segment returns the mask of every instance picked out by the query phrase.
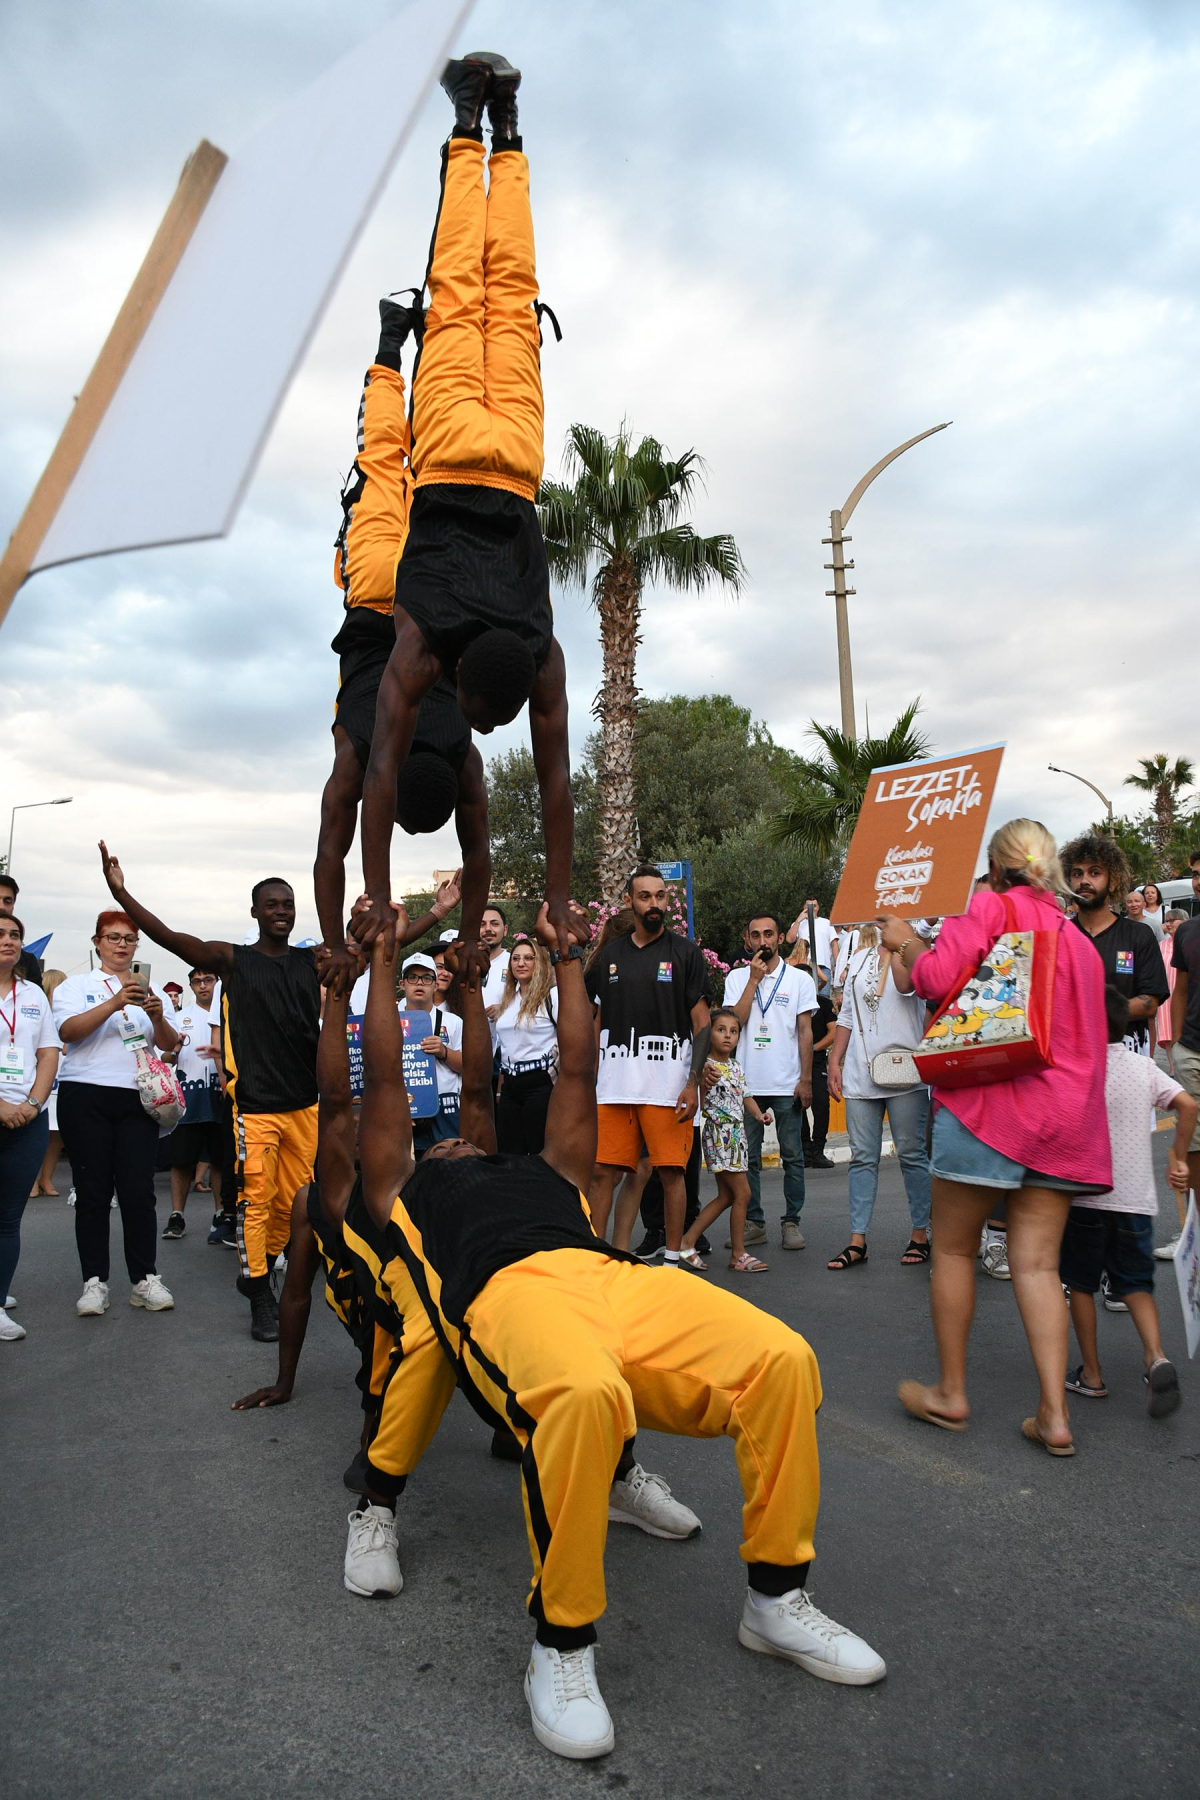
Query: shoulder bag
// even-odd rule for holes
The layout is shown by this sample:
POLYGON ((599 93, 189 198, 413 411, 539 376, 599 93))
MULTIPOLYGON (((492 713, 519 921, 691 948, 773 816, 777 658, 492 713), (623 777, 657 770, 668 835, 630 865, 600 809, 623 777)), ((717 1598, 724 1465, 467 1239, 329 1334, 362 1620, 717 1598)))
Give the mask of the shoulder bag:
POLYGON ((930 1021, 914 1058, 920 1080, 939 1087, 963 1087, 989 1084, 1054 1067, 1052 1043, 1053 1003, 1058 937, 1066 920, 1048 929, 1019 929, 1010 896, 1001 893, 1007 924, 978 969, 966 966, 955 980, 948 998, 930 1021))
MULTIPOLYGON (((922 1080, 915 1063, 913 1050, 908 1046, 890 1045, 881 1049, 868 1058, 869 1075, 876 1086, 899 1089, 921 1085, 922 1080)), ((867 1053, 867 1041, 854 983, 854 972, 848 965, 846 979, 849 987, 865 1056, 867 1053)))

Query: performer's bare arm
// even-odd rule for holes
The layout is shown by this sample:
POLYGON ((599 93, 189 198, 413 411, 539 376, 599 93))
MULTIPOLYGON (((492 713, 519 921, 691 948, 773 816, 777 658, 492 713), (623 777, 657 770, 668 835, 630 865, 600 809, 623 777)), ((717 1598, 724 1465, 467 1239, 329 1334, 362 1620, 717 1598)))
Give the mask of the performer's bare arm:
POLYGON ((371 947, 382 930, 394 941, 394 916, 390 908, 390 849, 396 802, 397 777, 410 749, 420 703, 442 671, 440 663, 429 650, 421 632, 400 608, 395 612, 397 639, 379 685, 370 759, 363 783, 361 830, 364 880, 369 905, 356 911, 352 926, 355 938, 366 947, 371 947))
POLYGON ((493 1045, 483 999, 484 957, 478 949, 460 943, 447 947, 446 962, 460 978, 463 1032, 462 1051, 462 1088, 460 1096, 460 1130, 463 1138, 488 1155, 496 1152, 496 1141, 492 1085, 493 1045))
POLYGON ((464 940, 472 943, 478 940, 479 928, 490 890, 491 866, 487 795, 482 757, 473 743, 459 771, 459 795, 455 816, 456 828, 462 857, 461 882, 463 904, 461 934, 464 940))
POLYGON ((361 971, 361 964, 345 941, 345 860, 352 844, 365 775, 347 732, 339 725, 333 731, 335 750, 333 766, 322 796, 320 830, 314 870, 315 900, 323 938, 321 968, 323 981, 332 994, 348 989, 361 971))
MULTIPOLYGON (((396 999, 396 950, 388 945, 386 932, 378 935, 372 951, 369 990, 363 1030, 364 1090, 359 1122, 359 1157, 365 1203, 377 1225, 387 1227, 395 1197, 414 1169, 411 1119, 403 1071, 403 1037, 396 999)), ((402 906, 396 908, 401 932, 407 925, 407 916, 402 906)))
POLYGON ((123 872, 115 855, 110 854, 105 843, 101 840, 99 847, 105 880, 115 901, 133 920, 137 928, 155 943, 177 955, 190 966, 224 976, 232 969, 233 949, 232 944, 216 941, 203 941, 189 934, 174 931, 133 898, 125 887, 123 872))
POLYGON ((307 1214, 307 1185, 296 1194, 292 1209, 287 1271, 279 1305, 279 1359, 275 1385, 257 1390, 231 1403, 231 1410, 249 1410, 285 1404, 292 1396, 298 1363, 305 1339, 311 1308, 311 1291, 321 1260, 316 1238, 307 1214))
POLYGON ((558 640, 552 638, 550 652, 538 672, 529 699, 529 713, 531 746, 539 784, 546 860, 546 899, 559 950, 565 951, 572 937, 569 901, 574 843, 574 808, 571 788, 565 662, 558 640))
POLYGON ((349 994, 328 989, 318 1043, 316 1070, 318 1093, 318 1140, 317 1169, 323 1213, 331 1223, 341 1223, 354 1184, 356 1139, 347 1030, 349 994))
MULTIPOLYGON (((584 962, 564 953, 556 968, 559 1071, 547 1113, 543 1160, 574 1185, 586 1192, 593 1173, 597 1143, 596 1048, 593 1006, 585 987, 584 962)), ((590 938, 590 927, 583 910, 569 903, 568 944, 586 945, 590 938)), ((551 950, 558 945, 558 937, 544 905, 537 921, 538 938, 551 950)))

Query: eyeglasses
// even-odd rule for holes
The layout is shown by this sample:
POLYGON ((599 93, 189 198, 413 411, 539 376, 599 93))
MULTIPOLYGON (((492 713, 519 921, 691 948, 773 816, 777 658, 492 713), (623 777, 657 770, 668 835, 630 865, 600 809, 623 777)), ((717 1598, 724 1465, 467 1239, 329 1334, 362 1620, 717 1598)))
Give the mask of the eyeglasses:
POLYGON ((100 941, 119 946, 137 946, 139 939, 137 935, 124 935, 102 934, 100 941))

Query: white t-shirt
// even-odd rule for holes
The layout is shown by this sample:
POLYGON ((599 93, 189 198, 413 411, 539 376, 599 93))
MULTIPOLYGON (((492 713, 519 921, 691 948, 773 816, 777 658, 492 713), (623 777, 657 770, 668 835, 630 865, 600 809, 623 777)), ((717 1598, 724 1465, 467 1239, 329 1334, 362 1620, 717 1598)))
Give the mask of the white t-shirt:
POLYGON ((488 974, 483 986, 483 997, 485 1009, 498 1004, 502 997, 504 982, 510 959, 510 953, 506 950, 502 950, 491 962, 488 974))
POLYGON ((906 1089, 882 1088, 871 1079, 870 1061, 880 1051, 895 1045, 915 1049, 924 1034, 925 1002, 915 992, 907 995, 897 992, 890 970, 874 1014, 866 997, 876 989, 879 979, 879 951, 870 948, 855 952, 849 963, 837 1024, 851 1032, 842 1067, 842 1086, 845 1097, 885 1099, 906 1089))
POLYGON ((36 985, 17 978, 9 998, 0 998, 0 1098, 11 1104, 18 1104, 27 1100, 36 1075, 36 1054, 39 1049, 59 1049, 60 1042, 53 1020, 51 1003, 36 985))
MULTIPOLYGON (((450 1050, 461 1051, 462 1047, 463 1028, 461 1019, 443 1007, 439 1008, 434 1004, 429 1007, 435 1032, 438 1025, 437 1015, 440 1010, 440 1035, 450 1050)), ((461 1091, 462 1082, 460 1074, 451 1069, 447 1063, 435 1058, 434 1067, 439 1099, 447 1095, 458 1095, 461 1091)), ((404 1005, 398 1005, 399 1013, 405 1010, 404 1005)))
POLYGON ((557 1028, 544 1001, 539 1005, 533 1016, 518 1022, 521 1000, 518 993, 503 1013, 499 1014, 493 1024, 493 1040, 500 1052, 501 1069, 505 1074, 528 1073, 538 1069, 551 1070, 558 1066, 557 1028))
MULTIPOLYGON (((780 960, 774 970, 764 975, 750 1004, 750 1017, 740 1036, 736 1057, 746 1076, 746 1091, 753 1096, 791 1096, 802 1074, 796 1024, 800 1016, 817 1011, 817 992, 811 975, 780 960)), ((749 967, 734 968, 726 978, 723 1003, 732 1006, 742 997, 750 978, 749 967)))
MULTIPOLYGON (((81 1039, 65 1044, 60 1070, 60 1082, 75 1081, 107 1087, 133 1089, 136 1085, 137 1058, 134 1052, 139 1046, 154 1054, 154 1022, 141 1007, 130 1006, 113 1013, 100 1027, 81 1039)), ((60 1027, 65 1020, 86 1012, 112 998, 120 990, 122 979, 98 969, 69 976, 55 991, 52 1002, 55 1025, 60 1027)), ((169 1024, 178 1017, 159 988, 151 984, 151 991, 164 1005, 164 1016, 169 1024)))
POLYGON ((1147 1118, 1147 1109, 1169 1110, 1182 1088, 1150 1059, 1120 1044, 1108 1044, 1105 1095, 1112 1158, 1113 1184, 1111 1191, 1098 1196, 1071 1195, 1072 1205, 1151 1216, 1158 1214, 1158 1200, 1152 1160, 1152 1140, 1147 1118))
POLYGON ((209 1049, 212 1025, 219 1022, 219 1016, 211 1013, 192 996, 180 1010, 167 1015, 168 1021, 180 1036, 181 1041, 176 1060, 176 1067, 181 1081, 215 1086, 217 1079, 215 1064, 210 1059, 197 1056, 198 1048, 209 1049))
POLYGON ((1163 914, 1165 909, 1161 906, 1155 910, 1147 906, 1143 914, 1143 920, 1154 932, 1156 937, 1161 943, 1165 934, 1163 922, 1163 914))
MULTIPOLYGON (((820 966, 830 968, 832 940, 836 934, 830 921, 823 916, 818 914, 814 922, 814 929, 817 953, 817 961, 820 966)), ((805 943, 809 943, 809 929, 807 913, 803 911, 793 924, 798 938, 802 938, 805 943)))

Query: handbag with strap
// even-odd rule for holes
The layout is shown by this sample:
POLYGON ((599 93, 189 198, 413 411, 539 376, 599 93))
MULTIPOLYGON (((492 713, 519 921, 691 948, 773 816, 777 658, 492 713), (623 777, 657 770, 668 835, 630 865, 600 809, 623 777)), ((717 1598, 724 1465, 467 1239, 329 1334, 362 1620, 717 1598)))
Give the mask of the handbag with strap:
POLYGON ((174 1070, 159 1057, 140 1047, 136 1053, 137 1066, 135 1078, 141 1104, 145 1112, 154 1119, 161 1132, 170 1133, 184 1117, 186 1102, 182 1086, 174 1070))
POLYGON ((1066 921, 1047 929, 1019 929, 1014 908, 1008 894, 1001 894, 1007 926, 977 970, 967 964, 956 978, 949 997, 930 1021, 914 1058, 920 1080, 939 1087, 967 1087, 1007 1080, 1055 1066, 1052 1051, 1053 1000, 1059 935, 1066 921))
MULTIPOLYGON (((898 1045, 889 1045, 874 1053, 869 1060, 869 1071, 871 1079, 877 1086, 898 1089, 920 1085, 923 1079, 917 1071, 912 1048, 898 1045)), ((850 989, 852 1000, 865 1053, 866 1039, 852 971, 848 966, 846 981, 850 989)))

